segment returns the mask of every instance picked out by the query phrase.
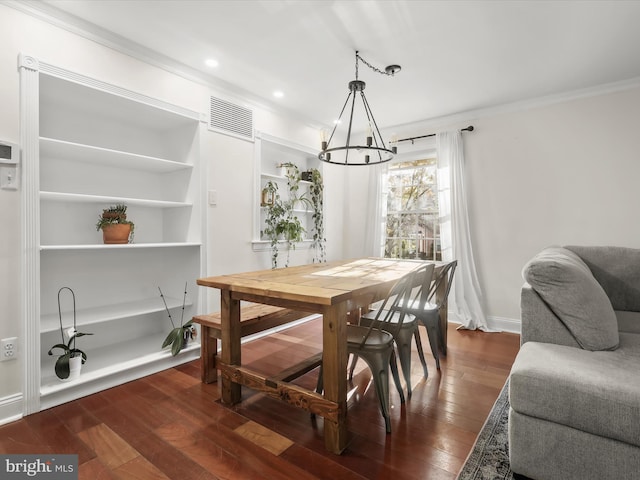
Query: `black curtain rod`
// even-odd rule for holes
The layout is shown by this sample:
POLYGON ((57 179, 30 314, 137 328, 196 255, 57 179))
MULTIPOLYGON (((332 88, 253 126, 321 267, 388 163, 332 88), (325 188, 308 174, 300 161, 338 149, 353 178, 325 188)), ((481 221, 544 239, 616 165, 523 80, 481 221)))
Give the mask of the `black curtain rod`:
MULTIPOLYGON (((435 136, 437 134, 429 134, 425 135, 407 138, 397 140, 397 142, 411 141, 413 143, 414 140, 424 138, 435 136)), ((471 132, 474 131, 474 127, 471 125, 467 127, 460 130, 461 132, 463 131, 467 131, 471 132)))

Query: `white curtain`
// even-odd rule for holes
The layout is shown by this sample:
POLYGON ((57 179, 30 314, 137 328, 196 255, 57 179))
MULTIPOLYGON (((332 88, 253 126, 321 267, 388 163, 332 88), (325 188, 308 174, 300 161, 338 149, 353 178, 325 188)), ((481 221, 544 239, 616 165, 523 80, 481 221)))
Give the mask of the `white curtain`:
POLYGON ((442 253, 444 261, 458 260, 458 263, 448 301, 448 306, 452 319, 461 323, 461 328, 490 331, 482 305, 482 294, 476 272, 470 236, 465 186, 464 157, 462 136, 460 131, 439 133, 436 136, 436 143, 438 162, 438 191, 442 253))
POLYGON ((386 188, 385 181, 388 168, 387 163, 366 166, 369 175, 368 182, 367 197, 367 204, 365 222, 365 226, 364 251, 365 255, 379 257, 384 255, 383 243, 385 236, 384 232, 386 225, 386 207, 385 196, 386 188))

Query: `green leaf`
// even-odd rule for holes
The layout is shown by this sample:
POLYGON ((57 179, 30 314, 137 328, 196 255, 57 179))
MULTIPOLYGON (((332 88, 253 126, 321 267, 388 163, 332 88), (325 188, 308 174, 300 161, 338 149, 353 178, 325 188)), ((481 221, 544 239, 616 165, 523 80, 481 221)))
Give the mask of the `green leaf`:
POLYGON ((57 360, 55 366, 55 372, 57 376, 61 379, 67 379, 70 373, 70 369, 69 362, 71 354, 67 353, 68 354, 61 355, 57 360))
POLYGON ((176 356, 180 352, 183 347, 184 337, 183 335, 179 335, 173 342, 171 351, 173 356, 176 356))
POLYGON ((64 351, 63 352, 67 353, 69 352, 69 348, 67 345, 63 344, 56 344, 48 351, 48 355, 54 355, 53 352, 53 351, 56 347, 64 351))
POLYGON ((180 327, 177 327, 172 330, 171 331, 165 339, 162 345, 162 348, 164 348, 171 344, 175 341, 175 337, 179 335, 180 327))

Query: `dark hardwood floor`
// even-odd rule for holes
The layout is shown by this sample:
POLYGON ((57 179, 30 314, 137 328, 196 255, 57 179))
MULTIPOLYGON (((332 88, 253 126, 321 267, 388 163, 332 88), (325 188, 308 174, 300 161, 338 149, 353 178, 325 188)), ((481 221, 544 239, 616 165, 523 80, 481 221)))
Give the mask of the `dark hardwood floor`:
MULTIPOLYGON (((507 377, 519 347, 519 335, 458 330, 452 324, 449 329, 448 354, 441 362, 441 371, 436 371, 424 330, 422 334, 430 375, 424 380, 414 345, 413 374, 413 395, 403 406, 395 389, 391 386, 392 434, 386 435, 368 370, 361 360, 357 366, 349 401, 348 426, 351 438, 348 449, 340 457, 324 451, 323 420, 262 394, 243 388, 243 402, 231 408, 221 404, 219 384, 204 385, 200 382, 199 362, 193 362, 26 417, 19 421, 0 427, 0 453, 74 453, 79 455, 79 478, 84 479, 316 479, 455 479, 507 377)), ((322 328, 319 319, 243 345, 243 361, 267 373, 274 373, 320 350, 322 328)), ((311 372, 297 380, 302 385, 314 388, 317 372, 311 372)))

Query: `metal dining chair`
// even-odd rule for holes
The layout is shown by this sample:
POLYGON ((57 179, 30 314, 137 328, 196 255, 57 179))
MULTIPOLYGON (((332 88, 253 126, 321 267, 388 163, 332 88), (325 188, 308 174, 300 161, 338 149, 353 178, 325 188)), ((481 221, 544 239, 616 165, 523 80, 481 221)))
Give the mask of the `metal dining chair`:
MULTIPOLYGON (((440 371, 440 353, 446 351, 444 336, 441 326, 440 317, 440 310, 446 307, 448 297, 453 281, 454 274, 457 266, 457 261, 455 260, 445 264, 429 287, 425 286, 423 287, 428 293, 426 303, 417 302, 414 300, 411 304, 407 305, 406 313, 413 315, 426 328, 430 345, 436 364, 436 368, 440 371), (443 282, 446 282, 443 294, 438 297, 438 293, 443 287, 443 282)), ((419 347, 419 353, 421 350, 421 342, 418 330, 416 329, 414 336, 416 343, 419 347)), ((424 362, 424 357, 421 357, 425 371, 425 378, 427 375, 426 366, 424 362)))
MULTIPOLYGON (((387 433, 391 433, 391 427, 389 413, 389 372, 390 368, 403 402, 404 402, 395 356, 394 343, 394 335, 387 330, 392 329, 400 329, 408 315, 402 310, 398 308, 399 305, 408 301, 412 288, 415 283, 413 270, 397 281, 382 304, 381 308, 376 311, 368 325, 360 325, 348 324, 346 329, 347 335, 347 352, 362 358, 367 364, 371 372, 374 385, 379 402, 387 433), (395 326, 390 328, 392 321, 395 326)), ((323 388, 323 372, 321 364, 316 391, 321 394, 323 388)))
MULTIPOLYGON (((413 271, 412 284, 408 293, 402 301, 390 307, 383 305, 376 309, 362 315, 360 319, 360 325, 367 326, 381 315, 380 309, 390 308, 391 313, 387 322, 380 327, 393 335, 407 389, 407 394, 410 398, 412 392, 411 381, 411 357, 412 339, 417 335, 417 348, 426 378, 428 374, 426 362, 419 337, 418 321, 413 310, 420 311, 426 307, 429 299, 429 289, 432 282, 435 265, 431 263, 421 265, 413 271)), ((355 365, 358 357, 354 355, 349 372, 349 378, 352 378, 355 365)), ((397 384, 399 391, 402 387, 397 384)))

